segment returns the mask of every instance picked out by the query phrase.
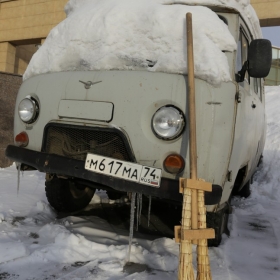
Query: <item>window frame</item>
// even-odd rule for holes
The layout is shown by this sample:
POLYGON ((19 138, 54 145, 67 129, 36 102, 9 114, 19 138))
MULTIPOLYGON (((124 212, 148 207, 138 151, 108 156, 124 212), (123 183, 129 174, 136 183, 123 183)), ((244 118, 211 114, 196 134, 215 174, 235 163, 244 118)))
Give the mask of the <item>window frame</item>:
MULTIPOLYGON (((237 45, 237 50, 235 68, 235 73, 238 74, 239 70, 240 72, 245 62, 247 61, 248 57, 248 50, 250 41, 246 31, 244 27, 241 25, 240 24, 238 40, 237 45), (246 43, 246 52, 243 47, 244 43, 246 43), (237 65, 240 64, 241 62, 241 65, 237 65), (247 40, 246 41, 246 42, 243 41, 247 40)), ((244 81, 246 81, 249 85, 249 80, 250 78, 247 70, 244 79, 244 81)), ((244 82, 238 82, 240 83, 238 84, 244 84, 244 82)))
MULTIPOLYGON (((236 56, 235 71, 237 75, 240 70, 241 70, 244 63, 248 58, 248 51, 250 42, 253 40, 252 36, 245 26, 241 23, 239 29, 238 39, 237 46, 236 56), (246 51, 244 51, 243 46, 245 42, 246 44, 246 51), (240 65, 241 62, 241 67, 240 65)), ((263 92, 262 85, 262 79, 260 78, 253 78, 249 76, 248 72, 247 70, 243 82, 238 82, 236 78, 236 80, 240 86, 245 87, 245 81, 248 86, 250 91, 254 92, 258 97, 261 102, 262 102, 262 96, 263 92)))

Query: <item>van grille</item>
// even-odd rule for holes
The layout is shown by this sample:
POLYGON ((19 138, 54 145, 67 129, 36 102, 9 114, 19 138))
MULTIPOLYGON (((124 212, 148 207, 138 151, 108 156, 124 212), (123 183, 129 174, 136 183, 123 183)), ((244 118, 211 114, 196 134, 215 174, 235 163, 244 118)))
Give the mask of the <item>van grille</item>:
POLYGON ((64 126, 51 124, 46 127, 43 147, 43 151, 47 153, 59 155, 80 160, 85 160, 88 152, 104 156, 128 161, 132 161, 132 156, 125 137, 119 130, 113 129, 105 129, 75 126, 64 126))

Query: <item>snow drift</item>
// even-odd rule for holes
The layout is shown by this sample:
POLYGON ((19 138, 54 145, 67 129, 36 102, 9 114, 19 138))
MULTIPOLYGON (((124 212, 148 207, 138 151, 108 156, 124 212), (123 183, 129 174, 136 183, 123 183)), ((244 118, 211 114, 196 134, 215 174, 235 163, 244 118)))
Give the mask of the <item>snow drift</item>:
POLYGON ((247 0, 234 1, 230 0, 191 1, 151 0, 70 0, 65 7, 67 18, 52 30, 42 46, 33 57, 24 75, 24 80, 38 74, 63 71, 80 70, 139 70, 156 71, 172 73, 187 73, 186 50, 186 33, 185 14, 190 11, 193 15, 193 22, 195 66, 195 76, 216 85, 231 80, 227 58, 224 52, 233 52, 236 48, 236 43, 227 26, 216 14, 208 8, 197 5, 228 6, 240 11, 248 21, 251 27, 255 24, 254 33, 260 35, 260 31, 254 11, 247 0), (182 5, 184 4, 195 5, 195 6, 182 5))

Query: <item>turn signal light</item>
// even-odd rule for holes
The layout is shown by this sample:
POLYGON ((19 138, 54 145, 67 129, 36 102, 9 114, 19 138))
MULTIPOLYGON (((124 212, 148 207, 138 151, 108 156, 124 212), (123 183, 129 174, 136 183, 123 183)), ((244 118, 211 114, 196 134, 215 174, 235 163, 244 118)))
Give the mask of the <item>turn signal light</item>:
POLYGON ((15 144, 19 147, 25 147, 27 146, 29 142, 29 138, 26 132, 23 132, 19 133, 17 136, 16 134, 15 140, 15 144))
POLYGON ((173 174, 177 174, 181 173, 184 169, 185 165, 185 162, 181 155, 175 154, 170 154, 172 155, 168 155, 164 161, 163 165, 165 170, 169 173, 173 174))

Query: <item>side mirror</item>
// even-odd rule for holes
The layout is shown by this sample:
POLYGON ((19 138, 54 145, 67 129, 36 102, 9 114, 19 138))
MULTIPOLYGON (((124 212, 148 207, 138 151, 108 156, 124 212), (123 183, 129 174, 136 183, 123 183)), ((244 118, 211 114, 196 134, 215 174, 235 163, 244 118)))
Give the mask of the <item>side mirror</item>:
POLYGON ((272 46, 270 41, 265 39, 257 39, 252 41, 251 42, 248 51, 248 69, 247 69, 250 76, 254 78, 262 78, 266 77, 269 73, 271 67, 272 61, 272 46))

